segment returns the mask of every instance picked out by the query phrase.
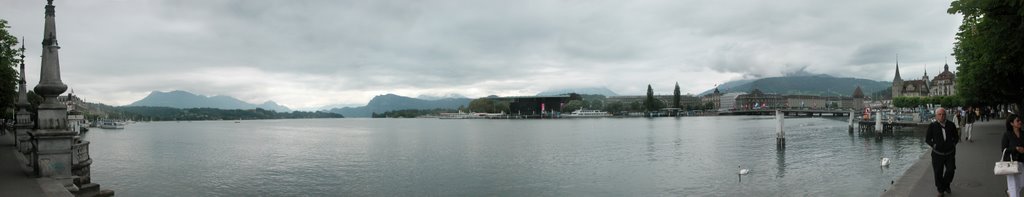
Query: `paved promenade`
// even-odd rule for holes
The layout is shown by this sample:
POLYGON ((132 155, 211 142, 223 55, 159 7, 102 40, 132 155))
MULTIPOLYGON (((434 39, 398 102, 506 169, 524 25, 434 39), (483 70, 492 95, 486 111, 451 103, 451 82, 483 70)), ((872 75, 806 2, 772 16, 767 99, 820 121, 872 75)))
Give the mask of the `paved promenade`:
MULTIPOLYGON (((962 141, 957 148, 956 163, 957 167, 951 189, 952 193, 944 196, 1005 196, 1006 186, 1005 176, 997 176, 993 174, 994 163, 998 160, 1001 153, 1000 142, 1002 135, 1005 131, 1005 119, 994 119, 987 122, 979 122, 975 123, 973 132, 974 142, 962 141)), ((919 161, 914 164, 893 185, 883 196, 937 196, 938 193, 934 184, 930 152, 922 155, 919 161)))
POLYGON ((0 146, 0 196, 23 196, 27 197, 38 196, 45 196, 44 193, 36 179, 30 178, 23 173, 19 167, 19 163, 15 157, 16 151, 13 146, 0 146))
POLYGON ((17 154, 14 146, 0 146, 0 196, 5 197, 9 196, 26 197, 48 196, 49 197, 69 197, 74 196, 69 192, 56 180, 44 178, 31 178, 25 175, 21 170, 15 154, 17 154))

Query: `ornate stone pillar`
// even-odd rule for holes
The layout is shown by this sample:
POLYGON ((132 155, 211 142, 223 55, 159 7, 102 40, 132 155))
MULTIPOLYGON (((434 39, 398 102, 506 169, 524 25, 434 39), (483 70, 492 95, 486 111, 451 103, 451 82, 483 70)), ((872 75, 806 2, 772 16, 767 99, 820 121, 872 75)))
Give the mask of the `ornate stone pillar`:
POLYGON ((20 50, 21 54, 19 81, 19 90, 17 100, 15 105, 17 111, 15 115, 16 122, 14 126, 17 140, 17 146, 18 150, 21 154, 17 155, 19 160, 22 165, 22 170, 26 172, 34 172, 35 170, 34 146, 29 133, 34 125, 32 118, 32 113, 28 111, 30 104, 27 98, 27 93, 24 58, 25 47, 24 46, 24 38, 22 42, 23 45, 20 50))
POLYGON ((55 13, 52 0, 48 0, 45 16, 44 37, 42 44, 42 63, 39 84, 33 89, 44 99, 38 107, 37 122, 38 130, 31 132, 35 145, 35 158, 39 175, 43 177, 51 177, 60 179, 67 178, 66 185, 71 182, 72 154, 71 147, 77 134, 67 129, 67 111, 65 105, 57 101, 57 97, 68 88, 61 80, 58 53, 60 48, 57 40, 54 21, 55 13))

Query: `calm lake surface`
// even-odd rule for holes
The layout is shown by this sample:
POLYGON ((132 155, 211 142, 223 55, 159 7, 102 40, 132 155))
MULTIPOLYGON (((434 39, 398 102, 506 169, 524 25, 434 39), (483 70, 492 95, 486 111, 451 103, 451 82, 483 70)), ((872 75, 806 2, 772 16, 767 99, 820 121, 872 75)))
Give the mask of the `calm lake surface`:
POLYGON ((531 120, 356 119, 313 119, 291 120, 160 122, 131 124, 123 130, 91 129, 84 138, 91 141, 92 171, 93 181, 116 191, 119 196, 491 196, 659 196, 667 195, 758 196, 875 196, 880 194, 927 150, 922 131, 904 131, 878 139, 873 136, 847 133, 846 119, 810 118, 790 118, 785 120, 787 147, 783 150, 776 149, 775 120, 769 116, 723 116, 715 117, 531 120), (890 157, 893 163, 887 169, 879 166, 880 157, 890 157), (751 173, 739 179, 738 166, 751 169, 751 173))

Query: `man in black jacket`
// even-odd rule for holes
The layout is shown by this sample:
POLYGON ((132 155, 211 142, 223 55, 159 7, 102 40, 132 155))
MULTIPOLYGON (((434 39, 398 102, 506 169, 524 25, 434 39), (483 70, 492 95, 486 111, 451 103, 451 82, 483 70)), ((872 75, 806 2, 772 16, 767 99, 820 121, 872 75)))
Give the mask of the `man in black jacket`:
POLYGON ((973 142, 972 136, 973 126, 974 122, 978 119, 977 112, 976 114, 974 108, 969 108, 968 107, 966 115, 967 114, 966 124, 964 126, 964 130, 966 133, 966 140, 969 142, 973 142))
POLYGON ((943 192, 947 193, 951 193, 950 184, 954 176, 956 146, 960 139, 959 133, 954 123, 946 119, 946 112, 944 108, 938 108, 936 111, 936 121, 931 123, 928 128, 925 141, 932 149, 931 157, 936 186, 941 197, 943 192))

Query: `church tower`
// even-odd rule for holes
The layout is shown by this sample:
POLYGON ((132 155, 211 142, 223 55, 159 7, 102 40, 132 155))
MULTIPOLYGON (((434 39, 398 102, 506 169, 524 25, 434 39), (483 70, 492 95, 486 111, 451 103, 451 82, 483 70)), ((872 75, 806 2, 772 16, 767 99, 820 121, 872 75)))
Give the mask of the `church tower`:
POLYGON ((932 87, 930 78, 929 77, 927 74, 927 65, 925 65, 924 68, 924 73, 921 80, 923 81, 923 86, 924 86, 921 90, 920 96, 924 97, 932 95, 930 93, 930 91, 932 87))
POLYGON ((897 97, 902 96, 903 82, 900 75, 898 63, 898 56, 897 58, 896 65, 895 76, 892 83, 892 96, 893 98, 897 97))

